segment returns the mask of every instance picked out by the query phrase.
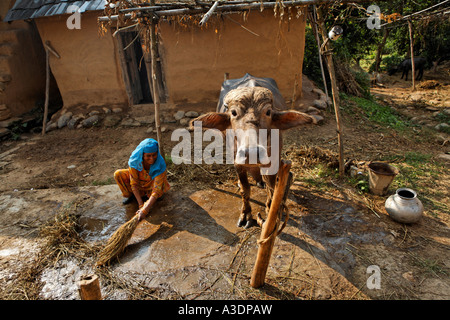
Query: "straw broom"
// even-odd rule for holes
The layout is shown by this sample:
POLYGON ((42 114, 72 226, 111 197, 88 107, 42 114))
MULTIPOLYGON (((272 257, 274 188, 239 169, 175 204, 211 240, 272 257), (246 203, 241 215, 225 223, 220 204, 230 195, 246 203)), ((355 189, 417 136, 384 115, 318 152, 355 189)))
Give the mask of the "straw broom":
POLYGON ((139 223, 139 216, 136 214, 133 218, 118 228, 114 233, 109 239, 106 244, 104 248, 100 251, 98 260, 95 266, 100 266, 104 265, 120 255, 124 250, 128 242, 132 236, 136 228, 139 223))

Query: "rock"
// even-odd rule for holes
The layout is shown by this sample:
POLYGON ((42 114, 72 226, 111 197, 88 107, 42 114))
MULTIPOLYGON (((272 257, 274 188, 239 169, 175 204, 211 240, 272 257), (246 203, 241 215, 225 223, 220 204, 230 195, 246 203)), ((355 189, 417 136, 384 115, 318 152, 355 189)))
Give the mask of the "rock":
POLYGON ((325 94, 322 90, 318 88, 315 88, 311 91, 319 95, 320 96, 324 96, 325 94))
POLYGON ((80 123, 83 118, 76 116, 75 116, 71 118, 67 124, 67 127, 70 129, 75 129, 79 123, 80 123))
POLYGON ((65 113, 59 117, 57 122, 57 126, 59 129, 65 127, 71 118, 73 114, 71 113, 73 112, 67 112, 65 113))
POLYGON ((108 115, 104 120, 103 125, 106 127, 113 127, 119 124, 121 120, 121 118, 119 115, 113 114, 112 115, 108 115))
POLYGON ((313 104, 313 108, 314 107, 321 110, 326 110, 327 106, 327 102, 324 100, 314 100, 313 104))
POLYGON ((85 128, 87 128, 91 127, 95 125, 99 122, 100 119, 98 115, 94 115, 90 117, 82 121, 81 121, 80 125, 85 128))
POLYGON ((175 123, 178 121, 174 119, 175 118, 169 117, 165 117, 162 119, 162 123, 175 123))
POLYGON ((315 118, 316 122, 316 124, 322 124, 324 120, 324 117, 323 117, 319 115, 315 115, 311 114, 311 116, 315 118))
POLYGON ((2 138, 8 135, 9 135, 10 131, 9 129, 5 128, 0 128, 0 138, 2 138))
POLYGON ((132 118, 126 118, 121 121, 120 125, 126 127, 138 127, 142 124, 141 123, 137 121, 132 118))
POLYGON ((450 116, 450 108, 446 109, 445 108, 442 112, 443 114, 448 115, 450 116))
POLYGON ((450 154, 439 154, 437 157, 440 159, 448 161, 450 161, 450 154))
POLYGON ((163 133, 169 130, 167 128, 163 126, 162 128, 161 126, 161 133, 163 133))
POLYGON ((155 116, 153 115, 149 115, 151 116, 136 117, 135 120, 139 122, 143 125, 147 125, 155 123, 155 116))
POLYGON ((153 127, 149 127, 146 131, 146 133, 153 133, 154 129, 153 127))
POLYGON ((49 132, 58 128, 57 125, 57 123, 55 122, 49 122, 48 124, 47 122, 46 128, 46 132, 49 132))
POLYGON ((114 113, 121 113, 123 111, 122 108, 116 107, 117 108, 113 108, 112 111, 114 113))
POLYGON ((110 114, 112 112, 111 109, 107 108, 108 107, 103 107, 102 109, 105 114, 110 114))
POLYGON ((443 145, 449 142, 449 138, 446 137, 442 135, 438 135, 436 139, 437 143, 441 144, 442 145, 443 145))
POLYGON ((448 130, 448 129, 450 126, 446 123, 441 123, 437 125, 434 128, 438 131, 443 131, 448 130))
POLYGON ((14 122, 22 121, 22 118, 20 117, 14 117, 3 121, 0 121, 0 128, 7 128, 13 125, 14 122))
POLYGON ((68 169, 72 169, 76 168, 76 165, 70 165, 66 168, 68 169))
POLYGON ((410 95, 409 99, 413 102, 420 102, 422 100, 423 96, 423 94, 419 93, 414 93, 410 95))
POLYGON ((313 114, 320 114, 321 112, 320 110, 314 107, 310 106, 307 110, 306 113, 313 114))
POLYGON ((91 116, 100 114, 100 112, 96 110, 94 110, 88 113, 90 114, 87 115, 91 116))
POLYGON ((438 111, 439 111, 439 109, 435 107, 428 106, 427 108, 426 106, 426 110, 433 112, 438 111))
POLYGON ((185 116, 185 112, 181 110, 180 110, 178 111, 174 114, 174 116, 175 120, 179 121, 180 120, 185 116))
POLYGON ((195 118, 199 116, 199 113, 195 111, 190 111, 186 112, 185 116, 191 118, 195 118))
POLYGON ((180 120, 180 125, 186 126, 187 125, 188 125, 191 119, 189 118, 184 118, 180 120))

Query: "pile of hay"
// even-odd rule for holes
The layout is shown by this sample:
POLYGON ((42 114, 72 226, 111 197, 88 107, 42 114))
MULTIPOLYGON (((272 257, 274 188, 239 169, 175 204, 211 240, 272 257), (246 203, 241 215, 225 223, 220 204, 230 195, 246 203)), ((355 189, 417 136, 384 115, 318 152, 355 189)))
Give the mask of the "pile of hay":
POLYGON ((438 81, 434 80, 429 80, 421 82, 417 85, 417 88, 422 89, 434 89, 440 86, 440 83, 438 81))
POLYGON ((339 168, 339 160, 338 155, 329 150, 325 149, 315 146, 305 146, 297 147, 295 146, 286 151, 286 155, 288 159, 298 164, 302 168, 315 166, 320 163, 325 164, 330 168, 339 168))

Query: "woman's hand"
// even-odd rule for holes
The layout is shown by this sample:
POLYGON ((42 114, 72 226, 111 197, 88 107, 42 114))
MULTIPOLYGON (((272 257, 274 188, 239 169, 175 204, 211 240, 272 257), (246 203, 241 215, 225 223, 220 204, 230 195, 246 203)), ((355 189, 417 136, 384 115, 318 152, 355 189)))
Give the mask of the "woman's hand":
POLYGON ((138 216, 138 221, 140 221, 144 219, 148 213, 148 209, 147 211, 146 209, 142 204, 139 209, 138 209, 136 213, 138 216))

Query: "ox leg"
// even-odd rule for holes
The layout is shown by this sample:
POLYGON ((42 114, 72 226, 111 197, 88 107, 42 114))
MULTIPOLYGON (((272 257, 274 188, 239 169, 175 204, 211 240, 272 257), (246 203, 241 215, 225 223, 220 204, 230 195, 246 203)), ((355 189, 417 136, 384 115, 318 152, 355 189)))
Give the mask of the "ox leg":
POLYGON ((240 192, 242 197, 243 205, 242 203, 241 213, 237 225, 239 227, 243 227, 247 228, 251 223, 252 218, 251 213, 251 207, 249 202, 250 196, 250 185, 248 181, 248 177, 246 171, 242 169, 237 169, 238 176, 240 184, 240 192))
MULTIPOLYGON (((263 176, 263 180, 265 181, 266 185, 267 194, 266 205, 266 217, 268 215, 272 201, 274 192, 274 189, 276 181, 276 175, 272 175, 274 176, 263 176)), ((293 176, 292 172, 289 172, 289 174, 285 192, 283 197, 282 204, 280 210, 284 210, 285 205, 290 189, 291 184, 292 186, 293 180, 293 176)), ((265 221, 261 216, 259 212, 257 215, 257 222, 260 227, 262 227, 265 221)))
MULTIPOLYGON (((272 201, 276 179, 276 175, 265 175, 267 176, 262 176, 262 179, 265 184, 267 193, 266 204, 265 210, 266 216, 267 217, 272 201)), ((257 218, 257 223, 261 228, 265 221, 262 217, 260 213, 258 211, 257 218)))
POLYGON ((249 171, 251 175, 256 182, 256 185, 257 187, 262 189, 265 188, 265 183, 263 180, 262 176, 260 172, 260 168, 258 167, 254 167, 256 168, 251 168, 249 171))

